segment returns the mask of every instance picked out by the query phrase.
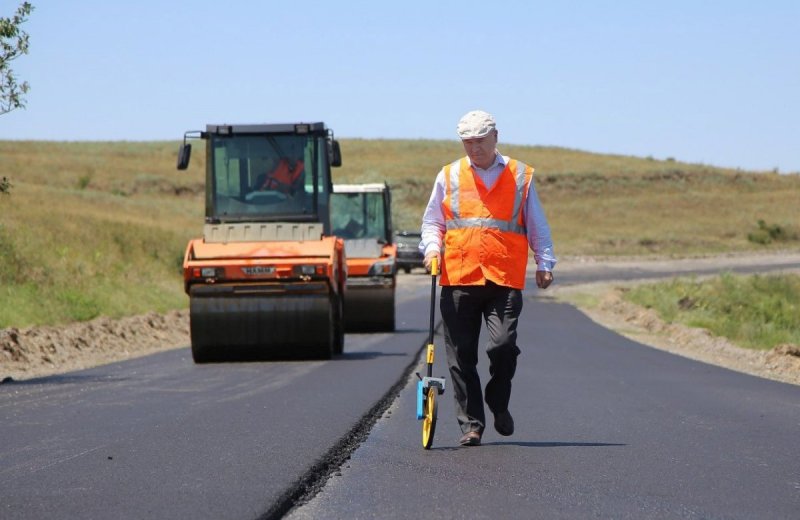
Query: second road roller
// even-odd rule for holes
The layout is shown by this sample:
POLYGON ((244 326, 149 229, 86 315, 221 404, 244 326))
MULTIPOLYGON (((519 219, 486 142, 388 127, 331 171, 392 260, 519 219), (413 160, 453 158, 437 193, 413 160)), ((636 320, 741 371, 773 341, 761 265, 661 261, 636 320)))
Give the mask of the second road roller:
POLYGON ((390 332, 395 330, 395 299, 397 268, 397 246, 393 243, 391 201, 391 191, 387 184, 371 183, 367 184, 335 184, 332 205, 333 234, 345 239, 348 266, 347 295, 344 312, 346 331, 390 332))

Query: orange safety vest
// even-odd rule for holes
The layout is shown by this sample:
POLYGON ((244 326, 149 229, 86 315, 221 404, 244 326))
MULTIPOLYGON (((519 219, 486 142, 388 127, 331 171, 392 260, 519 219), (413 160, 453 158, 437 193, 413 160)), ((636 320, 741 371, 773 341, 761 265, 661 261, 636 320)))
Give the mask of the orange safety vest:
POLYGON ((533 168, 513 159, 509 161, 493 187, 488 190, 480 178, 476 175, 466 157, 444 167, 445 191, 443 209, 446 227, 444 238, 444 257, 441 276, 441 285, 485 285, 487 280, 502 286, 524 289, 529 247, 522 210, 525 204, 533 172, 533 168))
POLYGON ((267 175, 265 180, 260 189, 277 190, 286 193, 290 193, 294 191, 294 186, 304 169, 304 161, 298 160, 294 169, 290 169, 288 159, 282 158, 275 169, 267 175))

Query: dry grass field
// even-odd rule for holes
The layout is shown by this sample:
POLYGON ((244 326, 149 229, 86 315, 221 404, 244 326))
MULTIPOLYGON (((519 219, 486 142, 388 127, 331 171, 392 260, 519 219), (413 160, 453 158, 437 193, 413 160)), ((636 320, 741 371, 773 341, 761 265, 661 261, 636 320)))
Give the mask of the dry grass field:
MULTIPOLYGON (((105 315, 114 317, 186 307, 179 269, 186 241, 200 232, 203 219, 203 143, 196 143, 190 170, 180 173, 174 168, 178 142, 107 142, 93 143, 0 141, 0 176, 10 179, 10 194, 0 194, 0 327, 64 323, 105 315)), ((536 166, 536 184, 552 228, 557 254, 562 257, 643 255, 677 257, 738 251, 798 250, 800 175, 747 172, 679 162, 590 153, 550 147, 501 146, 500 151, 536 166)), ((439 167, 464 153, 457 141, 341 140, 344 166, 334 172, 336 182, 388 182, 393 189, 395 229, 416 229, 439 167)))
MULTIPOLYGON (((563 255, 594 256, 642 255, 679 256, 800 246, 797 240, 759 244, 749 240, 747 235, 759 231, 758 220, 797 231, 800 227, 797 202, 800 198, 800 176, 749 172, 676 162, 589 153, 559 148, 504 146, 500 143, 499 150, 536 167, 535 182, 553 231, 557 254, 563 255)), ((393 199, 397 204, 394 218, 396 228, 419 228, 422 212, 428 200, 433 180, 441 166, 464 154, 459 142, 437 141, 377 141, 355 140, 342 143, 346 161, 341 174, 347 182, 380 182, 387 179, 393 189, 393 199)))

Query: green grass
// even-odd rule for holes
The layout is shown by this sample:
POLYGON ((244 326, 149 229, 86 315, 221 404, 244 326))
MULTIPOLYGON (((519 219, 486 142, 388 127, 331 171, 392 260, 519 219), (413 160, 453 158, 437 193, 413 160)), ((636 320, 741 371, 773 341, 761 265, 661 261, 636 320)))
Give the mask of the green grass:
POLYGON ((706 329, 718 336, 726 337, 738 345, 755 349, 769 349, 784 343, 800 344, 800 275, 763 275, 741 276, 725 274, 705 281, 681 278, 666 282, 638 286, 625 293, 625 299, 642 306, 654 309, 665 321, 706 329))
POLYGON ((0 196, 0 327, 56 324, 87 320, 102 315, 117 317, 185 307, 187 302, 182 290, 181 261, 187 241, 201 230, 203 210, 202 181, 190 175, 182 178, 174 170, 174 157, 168 162, 167 148, 175 151, 178 145, 111 143, 6 143, 0 143, 0 172, 12 179, 11 193, 0 196))
MULTIPOLYGON (((98 315, 119 316, 186 307, 179 264, 188 240, 201 234, 204 210, 204 143, 195 143, 191 165, 185 173, 174 169, 179 142, 50 142, 0 141, 0 179, 6 179, 6 193, 0 193, 0 327, 59 323, 88 319, 98 315)), ((535 166, 537 187, 553 231, 557 256, 683 256, 744 251, 800 250, 796 203, 800 187, 800 175, 746 172, 703 165, 578 151, 553 147, 503 146, 499 150, 535 166)), ((417 229, 438 170, 465 153, 458 141, 370 140, 342 139, 343 167, 334 171, 334 182, 388 182, 393 190, 393 223, 395 229, 417 229)))

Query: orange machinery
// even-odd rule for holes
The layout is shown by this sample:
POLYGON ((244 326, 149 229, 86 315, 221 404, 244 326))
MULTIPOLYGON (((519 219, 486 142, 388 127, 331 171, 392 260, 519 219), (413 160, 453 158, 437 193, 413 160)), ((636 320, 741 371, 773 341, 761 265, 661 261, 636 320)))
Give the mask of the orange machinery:
POLYGON ((335 184, 331 204, 331 216, 333 224, 333 233, 345 240, 348 266, 347 295, 344 312, 346 331, 395 331, 395 302, 397 245, 392 243, 391 193, 388 184, 370 184, 335 184))
POLYGON ((343 240, 332 235, 330 222, 331 166, 341 166, 340 148, 330 129, 319 123, 246 125, 207 125, 205 131, 187 132, 179 152, 177 169, 186 169, 192 150, 186 138, 202 138, 205 142, 206 193, 204 236, 189 241, 183 262, 184 282, 190 302, 190 325, 192 356, 197 363, 235 358, 286 357, 328 358, 343 351, 344 341, 343 305, 347 275, 347 268, 343 240))

